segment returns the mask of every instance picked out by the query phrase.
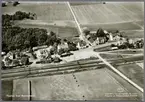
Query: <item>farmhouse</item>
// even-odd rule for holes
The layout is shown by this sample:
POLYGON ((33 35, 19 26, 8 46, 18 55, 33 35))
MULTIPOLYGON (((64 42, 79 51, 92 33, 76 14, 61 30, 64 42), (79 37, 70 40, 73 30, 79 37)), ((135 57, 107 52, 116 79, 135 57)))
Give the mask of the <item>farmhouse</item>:
POLYGON ((51 56, 50 51, 49 51, 45 49, 41 49, 37 51, 36 54, 37 58, 41 59, 46 58, 52 57, 51 56))
POLYGON ((3 61, 5 66, 10 66, 12 62, 12 61, 8 56, 4 56, 4 59, 1 61, 3 61))
POLYGON ((85 41, 82 40, 77 43, 77 48, 82 49, 87 47, 87 45, 85 41))
POLYGON ((119 41, 121 38, 119 35, 115 35, 117 36, 114 36, 113 40, 119 41))
POLYGON ((93 43, 94 47, 96 45, 99 45, 100 41, 99 43, 99 37, 97 37, 97 38, 93 43))
POLYGON ((8 59, 12 59, 10 60, 15 59, 15 54, 14 53, 10 51, 11 52, 8 52, 6 56, 10 58, 8 59))
POLYGON ((58 53, 60 50, 61 49, 68 49, 68 45, 67 42, 63 42, 60 44, 58 44, 57 49, 58 53))

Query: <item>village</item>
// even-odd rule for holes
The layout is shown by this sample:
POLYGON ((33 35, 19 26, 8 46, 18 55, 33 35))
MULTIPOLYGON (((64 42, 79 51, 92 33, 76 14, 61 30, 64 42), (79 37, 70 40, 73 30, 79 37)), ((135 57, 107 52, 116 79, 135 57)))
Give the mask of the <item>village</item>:
MULTIPOLYGON (((48 45, 33 47, 31 50, 22 52, 18 50, 16 51, 10 51, 7 53, 3 52, 1 53, 3 58, 2 63, 3 69, 11 67, 13 67, 25 65, 30 65, 35 62, 35 64, 57 63, 58 64, 63 61, 64 57, 68 57, 72 55, 75 51, 79 51, 81 49, 91 48, 92 47, 105 44, 105 43, 116 42, 115 44, 111 44, 110 49, 110 50, 129 49, 138 49, 143 48, 143 39, 133 39, 126 37, 125 38, 122 34, 122 32, 116 31, 112 33, 107 31, 100 28, 99 27, 98 31, 90 31, 86 28, 84 28, 83 31, 84 34, 86 39, 91 42, 92 46, 91 46, 84 41, 80 39, 80 41, 76 42, 71 42, 72 45, 75 45, 73 46, 69 46, 69 44, 70 42, 65 39, 61 39, 61 42, 57 45, 58 44, 54 44, 54 46, 46 46, 48 45)), ((70 61, 77 60, 78 59, 74 59, 70 61)), ((81 58, 84 59, 86 58, 81 58)))

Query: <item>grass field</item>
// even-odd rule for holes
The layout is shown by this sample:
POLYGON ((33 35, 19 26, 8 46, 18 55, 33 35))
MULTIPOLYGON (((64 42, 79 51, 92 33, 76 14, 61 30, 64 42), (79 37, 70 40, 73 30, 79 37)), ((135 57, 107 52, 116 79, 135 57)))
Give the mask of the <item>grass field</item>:
POLYGON ((129 78, 134 82, 139 85, 139 86, 143 88, 144 86, 144 73, 143 68, 142 68, 136 64, 124 64, 126 65, 117 66, 116 68, 129 78))
POLYGON ((119 50, 121 51, 113 51, 110 53, 114 53, 125 54, 143 54, 144 53, 143 50, 121 50, 123 51, 119 50))
POLYGON ((2 88, 1 95, 1 99, 4 101, 12 101, 12 97, 7 97, 11 95, 12 95, 13 91, 12 92, 13 88, 13 81, 1 81, 1 90, 2 88))
POLYGON ((59 26, 55 25, 57 26, 53 25, 48 25, 34 24, 15 24, 21 27, 28 28, 39 28, 46 29, 49 33, 51 31, 55 32, 57 36, 63 38, 68 37, 72 37, 80 35, 78 34, 78 30, 74 27, 64 26, 59 26))
POLYGON ((139 38, 143 38, 144 40, 144 30, 127 30, 129 31, 125 31, 125 33, 121 35, 126 36, 133 39, 139 38))
POLYGON ((122 63, 123 62, 127 61, 125 59, 125 57, 132 57, 132 55, 121 55, 120 53, 118 54, 116 53, 112 54, 108 54, 102 53, 104 54, 100 54, 103 58, 107 60, 114 59, 121 59, 122 63))

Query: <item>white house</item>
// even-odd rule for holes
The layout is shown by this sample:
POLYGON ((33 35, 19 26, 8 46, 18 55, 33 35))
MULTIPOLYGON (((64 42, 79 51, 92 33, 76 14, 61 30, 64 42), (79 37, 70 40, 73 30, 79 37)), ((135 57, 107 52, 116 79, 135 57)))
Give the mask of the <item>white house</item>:
POLYGON ((113 38, 112 33, 109 33, 109 40, 112 41, 113 41, 113 38))
POLYGON ((119 41, 121 37, 118 35, 116 35, 113 39, 117 41, 119 41))
POLYGON ((68 48, 68 44, 66 42, 59 44, 57 47, 58 53, 60 49, 64 49, 68 48))
POLYGON ((129 39, 129 44, 133 44, 135 42, 131 39, 129 39))

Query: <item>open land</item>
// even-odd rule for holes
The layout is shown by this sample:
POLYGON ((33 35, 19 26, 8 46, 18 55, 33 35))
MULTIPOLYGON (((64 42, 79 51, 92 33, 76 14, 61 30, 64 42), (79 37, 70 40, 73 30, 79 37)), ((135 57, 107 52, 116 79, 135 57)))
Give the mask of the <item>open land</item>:
POLYGON ((30 20, 19 21, 15 22, 15 25, 17 25, 21 27, 28 28, 34 28, 38 27, 40 28, 47 29, 48 32, 53 31, 60 37, 70 37, 74 36, 79 35, 77 29, 76 29, 74 20, 72 15, 66 3, 59 3, 55 2, 49 3, 44 3, 40 2, 42 3, 23 3, 15 7, 11 6, 5 7, 7 8, 2 8, 3 15, 4 14, 13 14, 17 11, 30 12, 35 13, 37 16, 37 20, 30 21, 30 20))
POLYGON ((63 75, 59 75, 48 77, 33 79, 28 79, 28 81, 31 81, 31 85, 32 89, 31 89, 33 97, 32 96, 32 100, 92 100, 101 99, 105 100, 109 99, 110 100, 114 99, 119 100, 123 98, 123 100, 137 100, 141 97, 138 91, 133 87, 127 87, 123 85, 127 85, 129 83, 123 83, 118 82, 114 76, 118 77, 117 76, 114 72, 113 75, 114 75, 112 78, 111 74, 108 69, 104 68, 103 69, 99 69, 94 71, 89 71, 78 73, 63 75), (136 96, 130 97, 116 97, 114 98, 107 96, 109 93, 114 93, 112 94, 119 93, 118 90, 120 88, 125 88, 124 92, 129 92, 133 94, 134 92, 138 92, 136 94, 136 96))

